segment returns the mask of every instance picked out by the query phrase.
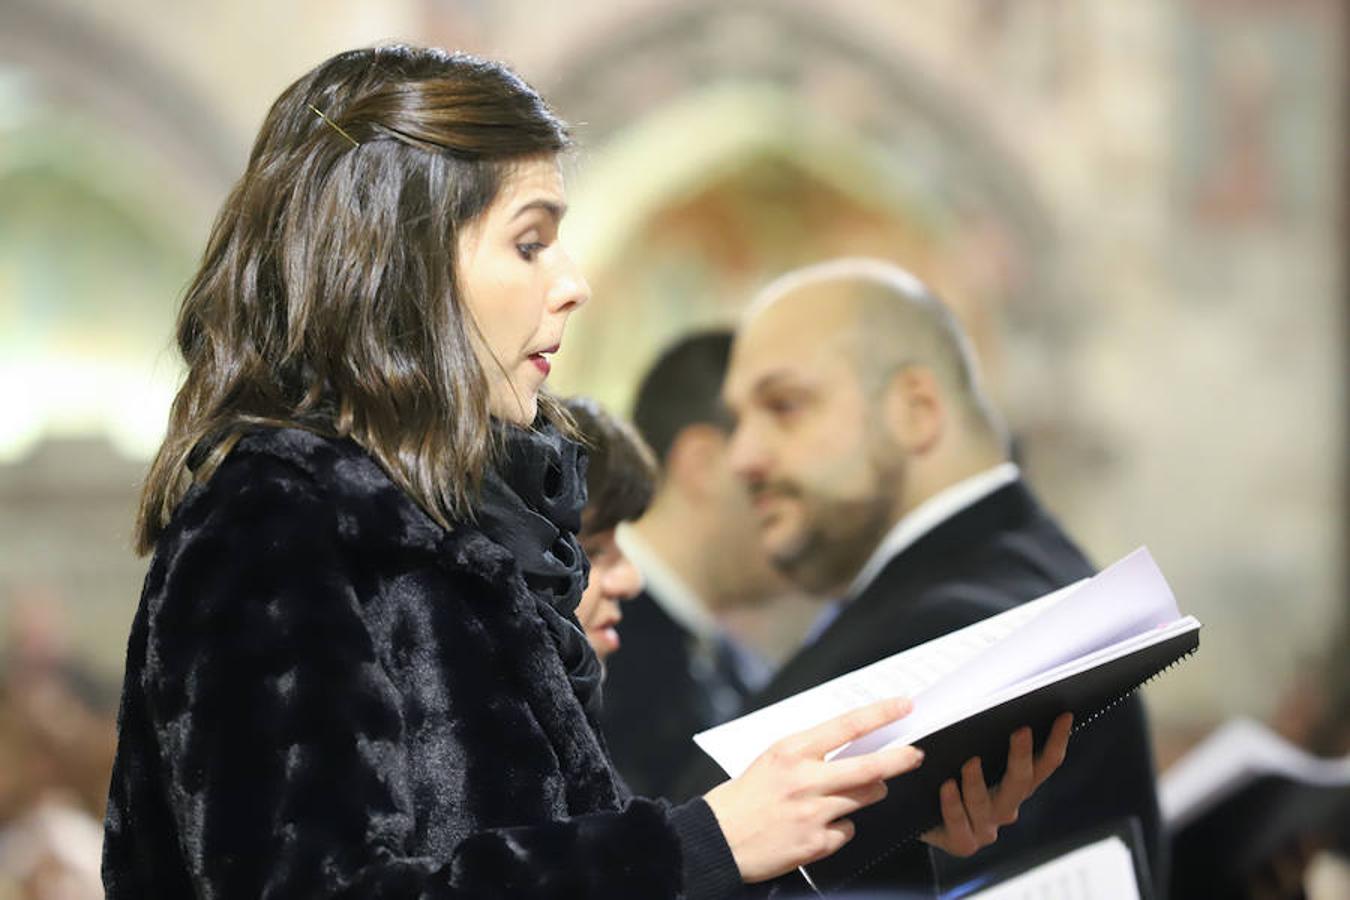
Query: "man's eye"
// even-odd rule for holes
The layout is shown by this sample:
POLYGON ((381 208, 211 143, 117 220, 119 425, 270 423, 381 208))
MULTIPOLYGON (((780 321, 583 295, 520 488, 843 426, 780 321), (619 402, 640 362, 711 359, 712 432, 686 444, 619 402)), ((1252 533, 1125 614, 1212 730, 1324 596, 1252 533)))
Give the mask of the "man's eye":
POLYGON ((520 256, 527 261, 532 261, 535 257, 545 246, 542 242, 528 242, 526 243, 518 243, 516 247, 520 256))
POLYGON ((800 410, 802 404, 797 399, 789 398, 770 398, 765 401, 764 405, 768 412, 776 416, 782 417, 791 415, 800 410))

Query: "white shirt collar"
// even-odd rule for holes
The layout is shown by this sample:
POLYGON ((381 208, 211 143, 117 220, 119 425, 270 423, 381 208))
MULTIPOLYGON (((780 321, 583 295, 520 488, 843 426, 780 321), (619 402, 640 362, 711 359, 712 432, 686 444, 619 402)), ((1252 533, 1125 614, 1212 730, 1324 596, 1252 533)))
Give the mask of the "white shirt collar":
POLYGON ((1014 463, 1004 462, 967 478, 942 490, 917 506, 892 527, 850 585, 845 597, 851 599, 858 596, 893 558, 941 523, 1020 477, 1020 470, 1014 463))
POLYGON ((616 531, 616 540, 622 552, 643 576, 647 591, 657 605, 681 626, 701 640, 708 641, 715 640, 721 630, 714 618, 692 588, 660 558, 656 551, 629 524, 621 523, 616 531))

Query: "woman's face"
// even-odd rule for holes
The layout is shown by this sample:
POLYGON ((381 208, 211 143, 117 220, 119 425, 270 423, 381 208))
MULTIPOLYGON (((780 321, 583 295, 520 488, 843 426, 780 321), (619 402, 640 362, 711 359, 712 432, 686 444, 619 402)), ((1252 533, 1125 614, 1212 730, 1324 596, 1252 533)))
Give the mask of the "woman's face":
POLYGON ((559 228, 566 209, 563 177, 556 157, 528 157, 510 168, 493 203, 461 231, 457 241, 457 268, 463 299, 479 330, 474 344, 489 385, 490 411, 499 419, 527 425, 536 417, 538 394, 550 370, 549 356, 560 348, 567 317, 589 299, 589 287, 559 239, 559 228))
POLYGON ((636 568, 624 555, 615 539, 615 529, 583 535, 579 541, 591 565, 589 581, 576 610, 577 617, 585 632, 588 640, 598 656, 603 659, 619 648, 620 642, 616 627, 622 617, 619 604, 637 595, 643 587, 641 575, 636 568))

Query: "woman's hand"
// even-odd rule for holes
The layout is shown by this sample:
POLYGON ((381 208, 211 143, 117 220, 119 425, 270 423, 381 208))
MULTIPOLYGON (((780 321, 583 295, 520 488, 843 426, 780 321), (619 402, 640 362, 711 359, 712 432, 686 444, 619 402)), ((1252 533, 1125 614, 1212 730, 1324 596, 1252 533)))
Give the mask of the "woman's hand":
POLYGON ((853 837, 853 825, 847 816, 887 796, 886 780, 918 767, 923 753, 911 747, 885 749, 852 758, 824 761, 824 757, 832 750, 908 714, 913 704, 899 697, 871 704, 773 744, 740 776, 717 786, 704 797, 717 819, 745 882, 763 881, 833 854, 853 837))
POLYGON ((999 786, 991 791, 986 786, 979 757, 968 760, 962 768, 960 790, 954 778, 946 781, 939 791, 944 824, 923 834, 922 840, 955 856, 966 857, 997 840, 999 828, 1017 821, 1020 806, 1064 761, 1073 718, 1067 712, 1057 718, 1041 754, 1033 759, 1033 742, 1030 728, 1021 728, 1011 736, 1006 772, 999 786))

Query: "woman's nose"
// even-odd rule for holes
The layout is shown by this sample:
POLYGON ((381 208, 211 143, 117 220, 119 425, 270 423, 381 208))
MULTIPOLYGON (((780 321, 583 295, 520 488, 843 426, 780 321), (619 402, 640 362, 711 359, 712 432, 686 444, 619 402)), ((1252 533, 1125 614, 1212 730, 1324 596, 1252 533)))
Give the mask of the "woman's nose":
POLYGON ((589 285, 578 266, 564 248, 558 272, 550 291, 550 308, 555 312, 573 312, 589 301, 591 294, 589 285))
POLYGON ((626 600, 635 597, 643 589, 643 580, 639 570, 624 556, 611 569, 606 580, 607 593, 612 597, 619 600, 626 600))

